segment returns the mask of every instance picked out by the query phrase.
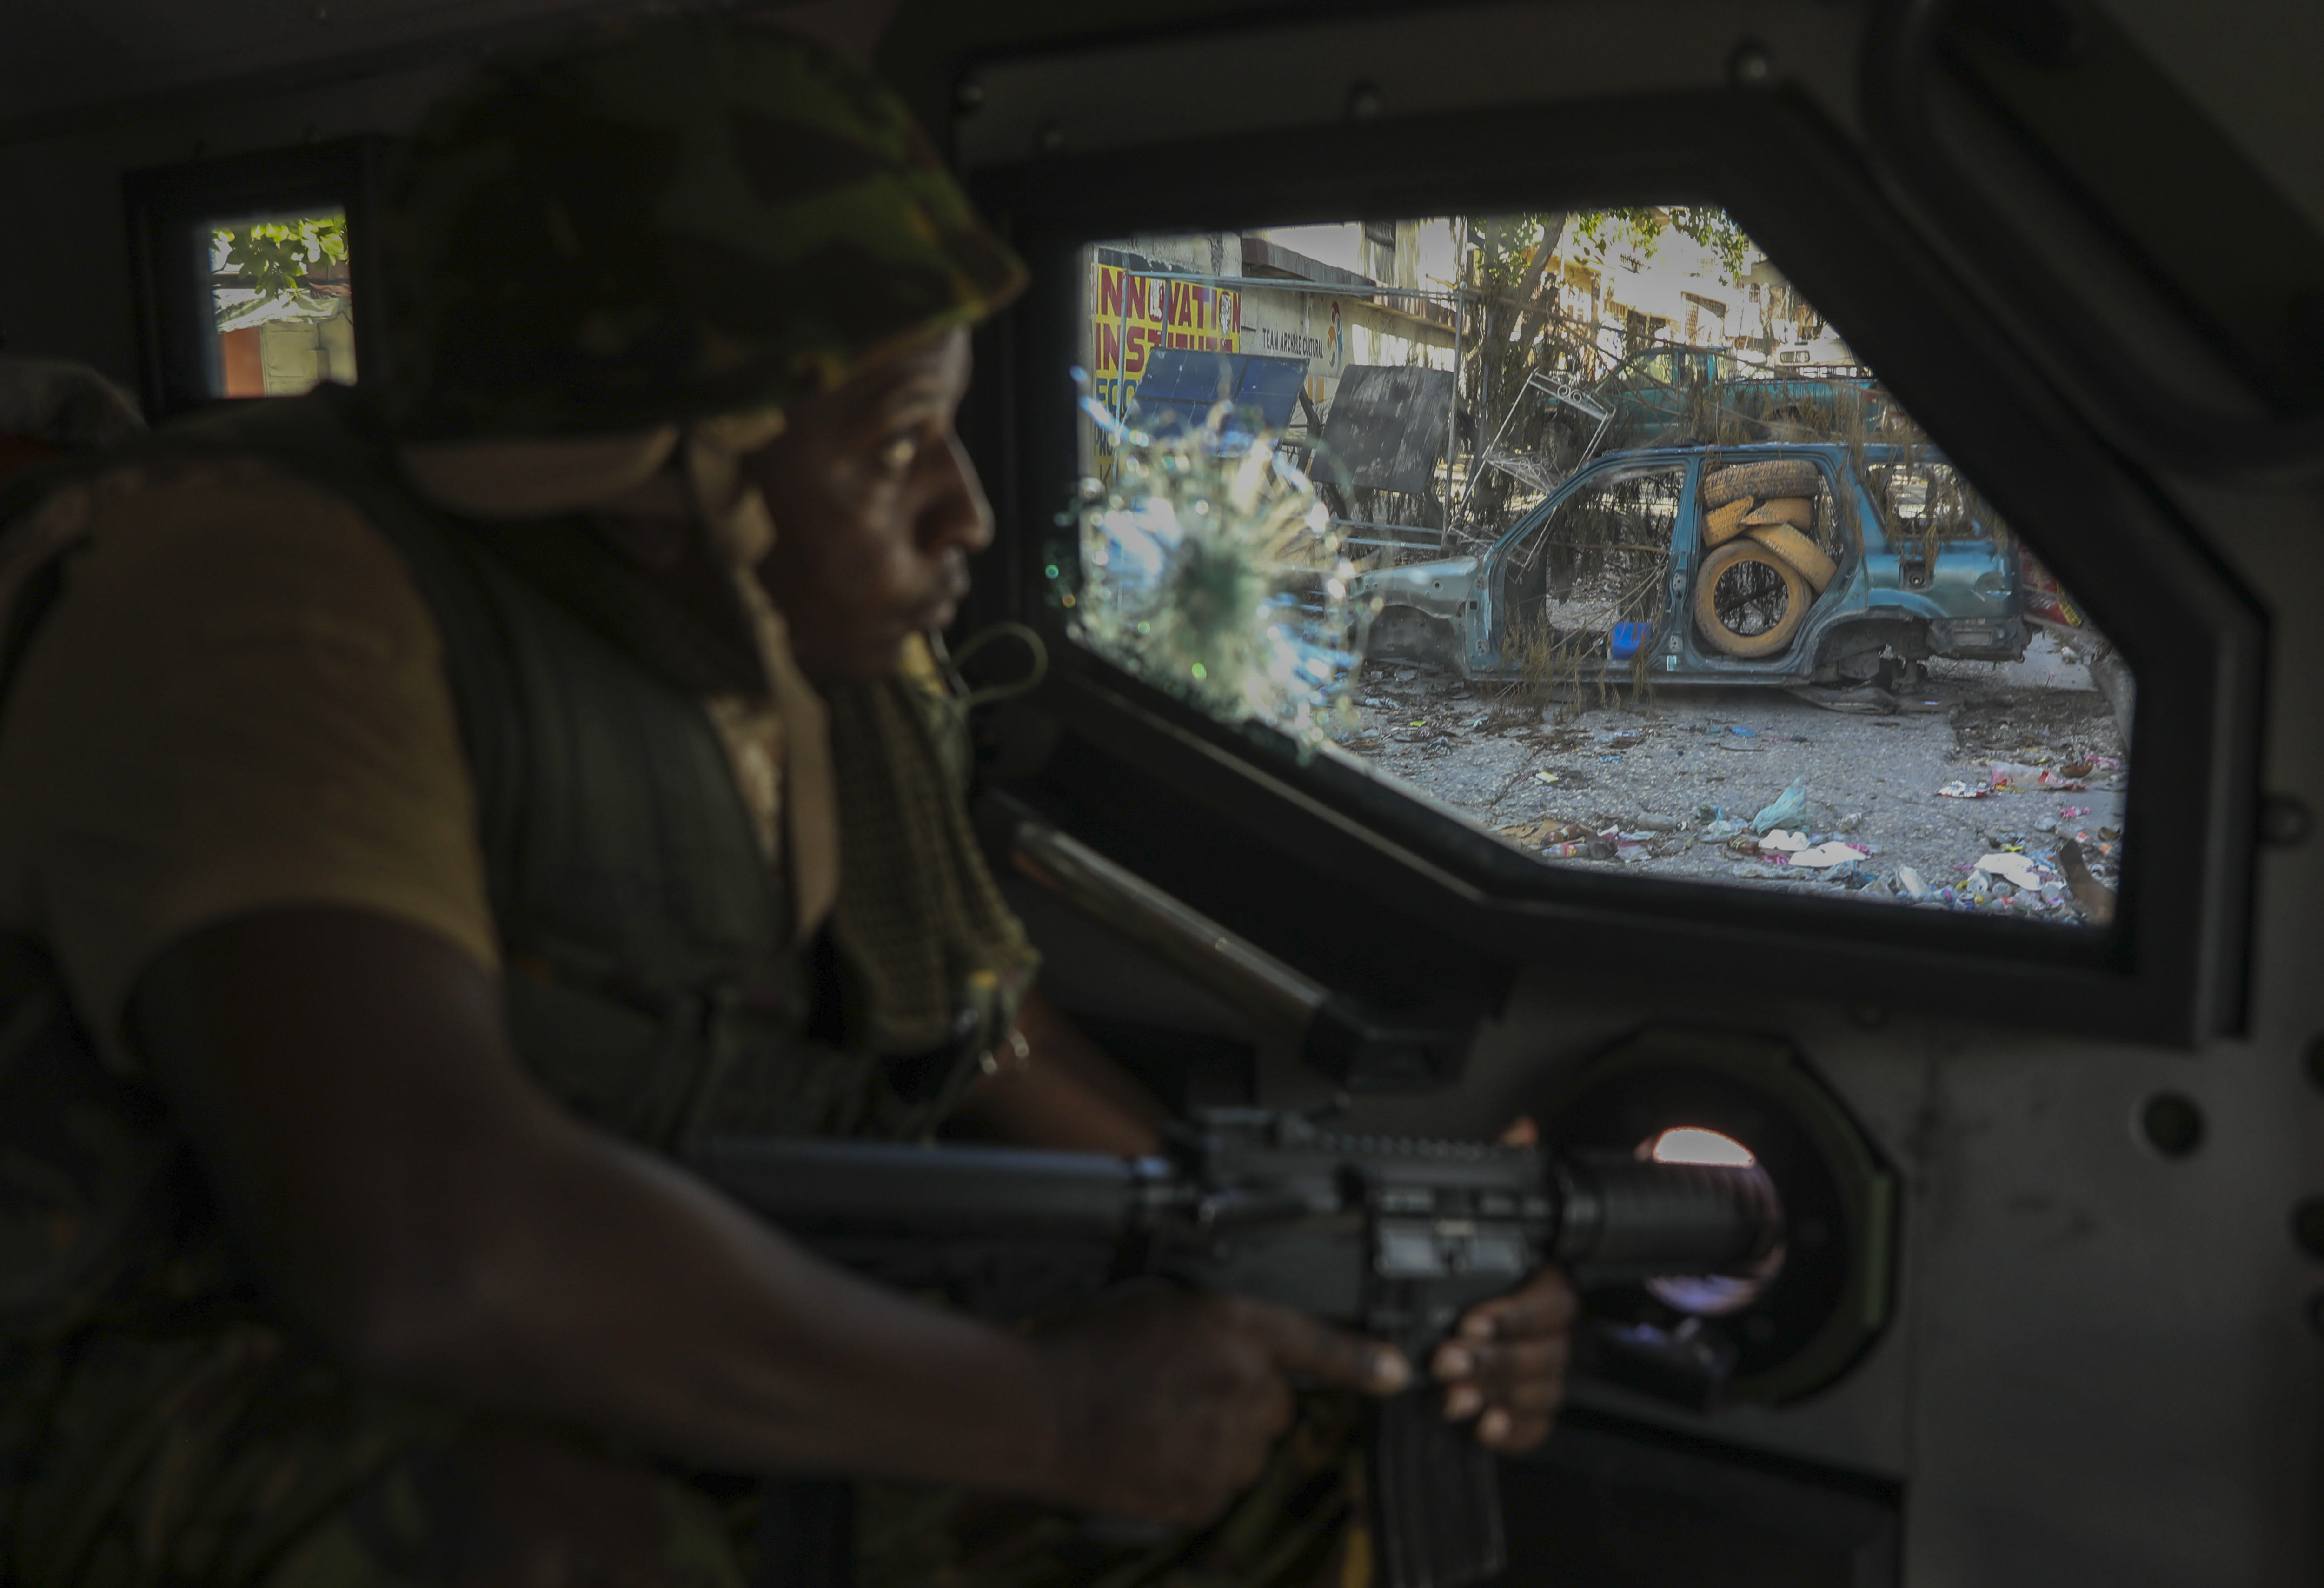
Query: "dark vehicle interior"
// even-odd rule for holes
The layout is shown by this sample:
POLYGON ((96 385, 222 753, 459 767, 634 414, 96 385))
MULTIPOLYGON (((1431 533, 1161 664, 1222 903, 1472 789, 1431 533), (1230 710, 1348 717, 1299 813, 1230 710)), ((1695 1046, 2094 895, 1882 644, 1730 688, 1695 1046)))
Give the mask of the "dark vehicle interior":
MULTIPOLYGON (((980 330, 962 427, 998 519, 951 644, 978 697, 974 814, 1058 1004, 1174 1106, 1340 1107, 1353 1130, 1485 1140, 1522 1113, 1553 1143, 1760 1164, 1784 1196, 1789 1244, 1757 1279, 1633 1284, 1593 1296, 1566 1410, 1547 1445, 1501 1463, 1509 1583, 1554 1588, 2292 1585, 2324 1568, 2324 701, 2304 683, 2324 636, 2296 621, 2324 572, 2324 8, 2274 0, 1193 0, 1132 9, 1031 0, 728 0, 862 51, 907 96, 1032 273, 1024 297, 980 330), (1342 658, 1325 680, 1285 613, 1336 622, 1354 573, 1483 549, 1543 497, 1486 481, 1486 449, 1527 371, 1485 361, 1563 281, 1604 324, 1604 369, 1682 334, 1605 283, 1688 254, 1682 226, 1713 213, 1748 244, 1671 303, 1812 301, 1814 340, 1695 332, 1730 367, 1840 388, 1868 369, 1942 459, 1867 478, 1900 551, 1876 568, 1831 496, 1757 495, 1766 546, 1791 533, 1902 604, 1993 551, 1985 503, 2137 687, 2119 723, 2079 629, 2034 628, 2031 658, 1936 661, 1875 639, 1847 682, 1886 691, 1863 716, 1767 691, 1650 689, 1646 664, 1697 618, 1668 572, 1679 503, 1613 494, 1544 529, 1507 579, 1638 678, 1469 686, 1442 670, 1342 658), (1271 696, 1193 687, 1142 642, 1169 594, 1111 584, 1149 501, 1123 484, 1135 448, 1202 434, 1204 354, 1238 353, 1222 470, 1276 458, 1312 540, 1269 541, 1271 696), (1398 485, 1313 494, 1342 363, 1450 371, 1398 485), (1139 433, 1102 272, 1126 268, 1193 294, 1153 321, 1171 435, 1139 433), (1533 217, 1503 278, 1476 217, 1533 217), (1628 591, 1605 612, 1570 615, 1584 574, 1628 591)), ((0 7, 0 354, 88 363, 161 420, 215 402, 372 377, 385 357, 366 208, 392 143, 470 61, 631 7, 554 0, 84 0, 0 7)), ((1969 605, 1928 606, 1969 658, 2022 618, 1996 584, 1992 641, 1969 605)), ((1764 614, 1728 614, 1744 642, 1781 621, 1786 567, 1762 556, 1764 614)))

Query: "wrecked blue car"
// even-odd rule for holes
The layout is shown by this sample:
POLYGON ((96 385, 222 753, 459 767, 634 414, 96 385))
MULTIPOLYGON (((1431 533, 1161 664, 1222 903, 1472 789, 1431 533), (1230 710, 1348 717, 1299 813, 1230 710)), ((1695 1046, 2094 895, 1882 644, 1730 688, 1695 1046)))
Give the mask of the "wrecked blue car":
POLYGON ((2023 655, 2029 633, 2021 602, 2017 543, 1996 514, 1925 445, 1776 444, 1640 448, 1603 457, 1576 474, 1481 552, 1361 573, 1352 591, 1372 614, 1368 655, 1451 666, 1472 679, 1528 680, 1546 685, 1658 681, 1892 689, 1928 657, 2011 661, 2023 655))

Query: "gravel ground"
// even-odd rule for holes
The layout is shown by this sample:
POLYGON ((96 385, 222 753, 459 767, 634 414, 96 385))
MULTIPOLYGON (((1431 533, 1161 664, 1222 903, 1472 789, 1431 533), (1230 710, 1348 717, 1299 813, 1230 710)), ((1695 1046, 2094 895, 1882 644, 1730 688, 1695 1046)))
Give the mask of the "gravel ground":
POLYGON ((1346 743, 1380 771, 1449 804, 1547 863, 1631 866, 1646 873, 1757 886, 1811 887, 1933 908, 2007 909, 2067 924, 2105 918, 2111 893, 2074 888, 2060 841, 2072 838, 2099 891, 2117 875, 2126 759, 2110 710, 2077 657, 2043 634, 2018 663, 1938 663, 1897 715, 1858 716, 1815 706, 1780 690, 1665 686, 1642 697, 1543 708, 1439 670, 1390 663, 1368 669, 1354 694, 1364 729, 1346 743), (1758 854, 1747 824, 1798 781, 1805 813, 1781 826, 1812 845, 1834 840, 1866 852, 1855 863, 1818 871, 1758 854), (2034 887, 2020 889, 1973 866, 1982 856, 2015 852, 2033 863, 2034 887), (1940 787, 1991 788, 1997 761, 2022 766, 2014 788, 1973 799, 1939 797, 1940 787), (2037 779, 2083 769, 2083 789, 2042 789, 2037 779), (1928 892, 1918 899, 1898 870, 1909 867, 1928 892))

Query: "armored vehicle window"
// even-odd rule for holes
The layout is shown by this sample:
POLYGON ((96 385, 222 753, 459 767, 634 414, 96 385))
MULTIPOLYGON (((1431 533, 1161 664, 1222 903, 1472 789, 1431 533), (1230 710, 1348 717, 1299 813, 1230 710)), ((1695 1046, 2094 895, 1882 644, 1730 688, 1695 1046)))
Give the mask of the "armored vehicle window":
POLYGON ((2091 927, 2110 923, 2121 858, 2133 680, 2128 667, 2085 611, 1768 256, 1721 210, 1651 205, 1604 211, 1468 217, 1128 238, 1086 249, 1079 353, 1084 475, 1054 577, 1069 632, 1086 649, 1227 722, 1260 724, 1489 834, 1537 863, 2091 927))
POLYGON ((208 345, 209 396, 233 398, 300 394, 326 381, 352 385, 356 378, 355 327, 345 211, 335 210, 217 218, 198 234, 206 244, 215 321, 208 345))

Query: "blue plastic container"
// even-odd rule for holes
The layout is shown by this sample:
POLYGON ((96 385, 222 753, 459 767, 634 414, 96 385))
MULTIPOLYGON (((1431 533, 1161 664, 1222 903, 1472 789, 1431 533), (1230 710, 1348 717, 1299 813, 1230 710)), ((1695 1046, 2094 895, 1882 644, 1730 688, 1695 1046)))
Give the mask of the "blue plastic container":
POLYGON ((1624 661, 1631 659, 1646 645, 1651 636, 1652 625, 1646 623, 1624 622, 1612 624, 1609 644, 1609 658, 1615 661, 1624 661))

